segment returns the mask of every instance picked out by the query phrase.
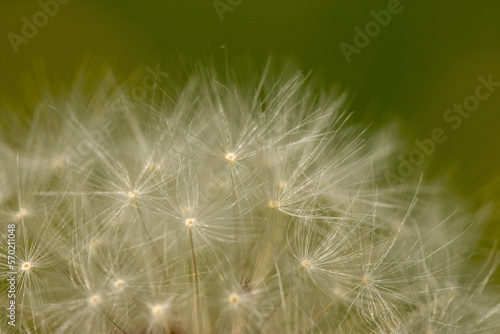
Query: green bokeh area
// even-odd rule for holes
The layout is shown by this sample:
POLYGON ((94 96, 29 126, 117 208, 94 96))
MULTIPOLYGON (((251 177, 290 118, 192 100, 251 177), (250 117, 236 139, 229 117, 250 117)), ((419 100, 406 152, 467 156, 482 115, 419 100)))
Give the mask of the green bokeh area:
MULTIPOLYGON (((480 103, 479 107, 454 130, 443 118, 446 111, 475 93, 479 76, 500 82, 500 1, 400 1, 389 22, 369 36, 369 43, 357 48, 348 62, 340 45, 345 42, 355 48, 356 27, 364 31, 377 13, 394 5, 394 1, 301 1, 222 0, 215 3, 210 1, 122 0, 118 1, 72 0, 60 6, 57 13, 15 52, 7 35, 11 32, 22 35, 23 17, 30 19, 42 9, 37 1, 4 1, 0 3, 0 56, 2 75, 0 86, 3 95, 22 102, 30 91, 23 84, 23 78, 38 75, 33 64, 43 63, 47 72, 55 76, 70 77, 87 57, 107 60, 121 76, 148 66, 161 65, 162 70, 171 73, 186 72, 198 61, 211 60, 219 69, 226 66, 226 54, 230 64, 242 59, 249 59, 262 68, 270 54, 276 60, 291 60, 299 67, 322 78, 326 86, 338 85, 352 93, 353 101, 350 107, 354 121, 376 128, 391 122, 398 122, 407 143, 401 145, 411 152, 414 140, 430 139, 434 128, 443 128, 448 136, 425 161, 429 164, 428 178, 450 174, 450 188, 471 199, 476 207, 490 201, 496 211, 499 206, 500 144, 500 88, 480 103)), ((500 237, 500 225, 496 214, 485 233, 484 249, 478 253, 486 252, 494 239, 500 237)))

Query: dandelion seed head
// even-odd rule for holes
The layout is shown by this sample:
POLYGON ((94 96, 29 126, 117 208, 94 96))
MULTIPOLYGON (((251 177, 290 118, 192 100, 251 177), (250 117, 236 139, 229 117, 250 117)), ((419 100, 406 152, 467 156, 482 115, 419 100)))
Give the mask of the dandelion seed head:
POLYGON ((23 219, 24 218, 29 214, 28 210, 24 208, 20 208, 20 210, 16 213, 16 217, 19 219, 23 219))
POLYGON ((92 307, 96 307, 100 305, 102 301, 101 297, 97 294, 93 294, 88 300, 88 304, 92 307))
MULTIPOLYGON (((401 187, 388 187, 384 173, 398 165, 396 147, 400 142, 387 130, 362 131, 349 123, 346 97, 316 92, 301 73, 276 75, 270 72, 258 80, 231 81, 229 70, 222 81, 215 73, 196 73, 183 90, 164 98, 151 93, 160 104, 148 99, 136 104, 125 95, 116 106, 114 92, 128 91, 128 86, 119 86, 114 79, 91 92, 92 85, 75 86, 71 94, 52 99, 49 93, 39 107, 21 115, 36 113, 29 128, 16 130, 15 148, 0 138, 0 212, 7 212, 10 220, 29 218, 4 230, 0 257, 13 256, 13 265, 19 273, 17 301, 20 325, 32 331, 56 333, 292 333, 372 333, 447 332, 459 329, 462 333, 493 333, 500 329, 500 311, 496 297, 486 285, 500 261, 494 252, 477 275, 463 275, 470 268, 467 256, 477 247, 467 228, 480 217, 462 210, 462 205, 434 191, 437 187, 422 187, 409 176, 401 187), (7 248, 15 236, 16 254, 7 248), (46 109, 58 109, 62 112, 45 114, 46 109), (71 174, 62 169, 71 166, 71 174), (57 152, 73 152, 66 156, 57 152)), ((4 125, 26 123, 6 121, 4 125)), ((151 84, 151 76, 141 82, 151 84)))
POLYGON ((27 262, 23 262, 21 266, 21 269, 24 271, 30 271, 32 267, 32 263, 28 261, 27 262))
POLYGON ((128 191, 127 194, 128 198, 132 200, 135 200, 138 195, 139 194, 135 191, 128 191))
POLYGON ((308 271, 311 269, 311 264, 309 260, 305 259, 300 262, 302 263, 300 263, 303 268, 308 271))
POLYGON ((113 287, 118 291, 123 291, 125 288, 127 284, 125 280, 121 279, 119 279, 113 282, 113 287))
POLYGON ((278 209, 280 205, 279 201, 274 200, 270 200, 269 202, 268 200, 268 207, 272 209, 278 209))
POLYGON ((166 311, 166 306, 163 304, 155 304, 150 307, 151 313, 151 315, 155 318, 160 318, 164 316, 166 311))
POLYGON ((240 298, 238 294, 234 293, 231 293, 228 298, 229 303, 234 306, 236 306, 239 302, 240 298))
POLYGON ((237 157, 238 156, 234 153, 230 152, 226 154, 225 159, 230 162, 231 162, 231 163, 236 161, 237 157))
POLYGON ((186 227, 190 229, 194 227, 196 223, 196 220, 193 218, 189 218, 185 220, 186 227))

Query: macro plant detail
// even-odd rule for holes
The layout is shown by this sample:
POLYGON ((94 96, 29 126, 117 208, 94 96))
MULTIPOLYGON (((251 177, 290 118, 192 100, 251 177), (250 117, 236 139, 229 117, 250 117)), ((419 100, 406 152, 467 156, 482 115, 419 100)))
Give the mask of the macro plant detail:
POLYGON ((498 296, 487 283, 499 261, 495 248, 483 266, 474 266, 469 259, 476 246, 478 232, 488 216, 488 208, 475 213, 443 187, 412 177, 392 188, 385 181, 386 170, 397 165, 398 137, 390 130, 368 131, 350 123, 346 93, 318 92, 302 73, 270 74, 267 68, 261 78, 244 83, 219 78, 213 70, 199 70, 170 95, 154 91, 161 97, 136 103, 109 74, 89 91, 81 80, 63 96, 47 94, 27 121, 11 117, 12 131, 2 135, 0 165, 0 204, 2 228, 2 305, 9 305, 10 273, 15 277, 15 328, 3 320, 1 333, 353 333, 492 333, 500 329, 498 296), (15 226, 15 254, 9 253, 9 229, 15 226), (96 131, 109 123, 109 132, 96 131))

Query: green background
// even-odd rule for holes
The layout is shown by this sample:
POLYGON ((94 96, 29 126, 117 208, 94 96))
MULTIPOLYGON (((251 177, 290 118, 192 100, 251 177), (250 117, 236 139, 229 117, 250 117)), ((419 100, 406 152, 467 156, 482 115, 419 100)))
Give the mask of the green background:
MULTIPOLYGON (((442 119, 444 111, 473 93, 478 83, 477 77, 492 74, 494 81, 500 81, 500 1, 401 1, 402 12, 392 16, 390 24, 383 28, 359 54, 352 55, 352 63, 347 62, 339 46, 342 41, 353 45, 356 25, 362 29, 373 19, 369 12, 386 9, 389 1, 306 1, 302 0, 278 1, 243 0, 220 18, 212 1, 122 0, 118 1, 72 0, 59 8, 59 12, 26 44, 21 44, 16 55, 7 37, 8 32, 21 33, 22 17, 32 18, 40 9, 38 2, 21 0, 0 2, 0 55, 2 79, 0 83, 3 98, 23 103, 31 91, 24 83, 25 77, 37 76, 42 65, 51 76, 71 77, 87 57, 107 60, 121 76, 149 65, 161 64, 162 70, 171 73, 186 72, 199 60, 211 59, 220 68, 225 67, 225 51, 231 62, 245 58, 262 67, 268 56, 292 61, 306 72, 310 71, 324 79, 325 86, 338 85, 352 92, 354 99, 350 107, 354 120, 375 128, 397 120, 408 143, 430 137, 432 129, 447 126, 442 119)), ((489 202, 498 211, 500 195, 500 153, 500 87, 455 131, 448 131, 449 137, 427 160, 430 165, 428 176, 450 174, 450 189, 472 200, 476 206, 489 202)), ((485 234, 485 249, 500 235, 498 213, 492 220, 485 234)))

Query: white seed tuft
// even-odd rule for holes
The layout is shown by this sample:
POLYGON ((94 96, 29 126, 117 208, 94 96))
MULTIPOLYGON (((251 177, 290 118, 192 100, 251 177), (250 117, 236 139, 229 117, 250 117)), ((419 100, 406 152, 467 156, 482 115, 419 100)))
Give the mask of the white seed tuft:
POLYGON ((125 288, 127 284, 125 280, 119 279, 113 283, 113 287, 118 291, 123 291, 125 288))
POLYGON ((233 293, 229 295, 228 300, 231 305, 236 306, 238 303, 240 299, 239 295, 235 293, 233 293))
POLYGON ((89 305, 93 307, 98 307, 101 303, 102 302, 101 297, 97 294, 93 295, 88 299, 88 301, 89 305))
POLYGON ((18 219, 22 219, 26 217, 29 213, 27 209, 21 208, 20 209, 16 214, 16 216, 18 219))
POLYGON ((162 317, 165 313, 165 308, 164 306, 160 304, 156 304, 156 305, 151 306, 151 313, 153 317, 162 317))
POLYGON ((301 261, 301 265, 304 269, 309 270, 311 269, 311 264, 309 260, 304 259, 304 260, 301 261))
POLYGON ((195 226, 196 222, 197 221, 193 218, 189 218, 185 220, 185 224, 187 227, 188 228, 193 228, 195 226))
POLYGON ((237 156, 236 155, 236 154, 230 152, 228 153, 227 153, 225 157, 227 161, 231 162, 231 163, 236 161, 237 156))
POLYGON ((21 269, 24 271, 30 271, 32 267, 32 263, 28 261, 27 262, 23 262, 21 266, 21 269))
MULTIPOLYGON (((16 318, 20 332, 61 333, 263 333, 423 333, 500 333, 499 295, 488 283, 500 261, 494 250, 483 266, 472 266, 470 255, 480 243, 475 233, 488 218, 488 212, 472 213, 449 192, 442 192, 440 187, 407 176, 402 186, 391 187, 386 181, 387 172, 400 165, 397 138, 390 130, 360 130, 348 120, 348 97, 315 92, 301 73, 273 75, 270 68, 264 78, 232 81, 227 73, 222 79, 214 71, 198 72, 171 96, 157 96, 139 103, 128 94, 129 86, 118 86, 109 72, 98 86, 79 79, 67 95, 49 94, 34 110, 19 110, 20 120, 0 124, 30 124, 30 128, 0 129, 0 213, 6 217, 0 249, 3 282, 16 290, 16 318), (8 271, 19 271, 14 285, 10 285, 8 271), (474 275, 463 275, 474 268, 474 275)), ((0 332, 13 332, 3 321, 0 332)), ((152 85, 152 77, 137 82, 152 85)), ((170 90, 157 89, 159 95, 170 90)))

